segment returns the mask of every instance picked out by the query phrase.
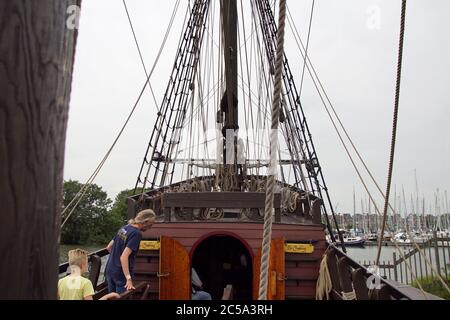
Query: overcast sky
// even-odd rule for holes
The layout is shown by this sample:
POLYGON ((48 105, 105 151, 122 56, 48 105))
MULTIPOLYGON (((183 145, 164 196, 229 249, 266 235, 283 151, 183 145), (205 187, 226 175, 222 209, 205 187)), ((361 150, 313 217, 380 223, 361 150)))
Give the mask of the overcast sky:
MULTIPOLYGON (((384 190, 388 165, 395 87, 401 0, 316 0, 309 55, 329 96, 364 158, 384 190)), ((408 0, 397 147, 393 182, 399 195, 403 185, 409 208, 416 191, 414 173, 416 169, 420 199, 425 196, 427 209, 434 203, 436 189, 440 190, 441 202, 445 202, 445 190, 450 190, 450 128, 450 2, 446 0, 408 0)), ((145 81, 145 77, 121 0, 84 0, 82 9, 70 108, 65 161, 65 178, 86 181, 110 146, 131 109, 145 81)), ((310 79, 306 78, 302 97, 303 104, 329 190, 338 211, 353 212, 353 186, 356 191, 357 211, 360 211, 362 197, 367 203, 367 196, 338 139, 310 79)), ((112 199, 120 191, 134 186, 155 118, 155 107, 150 95, 146 93, 122 138, 95 182, 104 188, 112 199)), ((175 1, 139 0, 127 0, 147 67, 152 66, 171 15, 175 1)), ((151 80, 157 97, 161 100, 170 74, 181 24, 176 22, 162 57, 151 80)), ((288 0, 288 5, 303 40, 306 38, 312 0, 288 0)), ((302 60, 289 29, 286 40, 287 52, 294 74, 301 74, 302 60)), ((179 23, 184 16, 187 2, 182 1, 177 17, 179 23)), ((381 207, 381 197, 377 194, 376 199, 381 207)), ((441 204, 441 212, 445 211, 445 204, 441 204)))

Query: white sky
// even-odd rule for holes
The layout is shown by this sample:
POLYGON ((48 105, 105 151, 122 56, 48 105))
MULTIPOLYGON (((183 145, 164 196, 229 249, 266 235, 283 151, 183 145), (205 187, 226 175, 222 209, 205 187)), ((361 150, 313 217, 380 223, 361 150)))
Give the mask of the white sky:
MULTIPOLYGON (((329 96, 360 151, 384 190, 387 170, 391 132, 397 57, 401 0, 317 0, 312 28, 309 55, 329 96), (368 27, 374 8, 378 8, 380 15, 380 29, 368 27)), ((394 179, 398 196, 404 186, 408 207, 415 192, 414 171, 416 169, 420 197, 425 196, 427 211, 434 199, 435 189, 440 188, 441 201, 445 200, 444 191, 450 189, 450 144, 449 139, 450 105, 450 2, 446 0, 408 0, 407 18, 397 146, 394 179)), ((65 179, 87 180, 112 143, 141 90, 145 77, 121 0, 83 0, 66 144, 65 179)), ((353 212, 353 185, 356 190, 357 211, 360 211, 362 197, 367 197, 336 135, 309 77, 307 76, 301 98, 328 186, 338 211, 353 212)), ((147 91, 131 122, 113 153, 95 182, 104 188, 112 199, 120 191, 134 186, 155 118, 155 106, 147 91)), ((148 70, 152 65, 164 35, 175 1, 138 0, 127 1, 148 70)), ((182 0, 177 19, 167 46, 151 80, 158 100, 162 98, 170 73, 187 1, 182 0)), ((303 40, 305 40, 310 16, 311 0, 288 0, 288 4, 303 40)), ((292 38, 292 33, 288 30, 286 43, 289 60, 296 74, 301 74, 302 60, 292 38)), ((441 203, 441 213, 446 208, 441 203)))

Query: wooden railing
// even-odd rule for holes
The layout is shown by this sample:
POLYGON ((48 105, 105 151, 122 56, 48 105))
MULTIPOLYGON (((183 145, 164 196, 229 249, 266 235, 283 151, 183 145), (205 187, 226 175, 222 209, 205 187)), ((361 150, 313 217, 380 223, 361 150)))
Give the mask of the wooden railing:
POLYGON ((361 300, 369 299, 374 300, 440 300, 440 298, 427 293, 425 295, 419 290, 407 285, 375 275, 369 271, 366 267, 358 263, 334 245, 330 245, 330 249, 328 253, 328 267, 333 285, 332 294, 332 299, 344 299, 343 291, 347 293, 354 290, 356 295, 356 299, 361 300), (377 283, 377 287, 373 288, 369 288, 368 283, 370 279, 376 279, 377 283))
MULTIPOLYGON (((403 257, 397 252, 393 252, 392 260, 382 262, 379 266, 381 275, 387 279, 393 280, 405 284, 411 284, 415 282, 417 278, 423 278, 432 276, 436 276, 436 270, 443 279, 448 279, 450 275, 450 238, 446 237, 438 237, 436 236, 418 245, 422 252, 421 254, 416 246, 404 252, 403 257), (414 277, 411 273, 411 270, 414 274, 414 277)), ((375 265, 374 261, 365 261, 358 261, 362 266, 367 267, 375 265)))

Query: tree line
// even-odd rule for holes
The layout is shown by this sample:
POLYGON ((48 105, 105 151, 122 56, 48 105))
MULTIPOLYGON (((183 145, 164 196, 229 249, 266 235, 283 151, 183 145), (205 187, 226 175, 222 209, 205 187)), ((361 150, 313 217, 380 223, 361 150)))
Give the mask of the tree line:
MULTIPOLYGON (((67 244, 80 245, 105 244, 111 240, 119 227, 125 224, 127 219, 127 204, 126 199, 133 194, 133 189, 127 189, 122 191, 116 196, 114 201, 108 198, 107 193, 98 185, 92 184, 64 226, 61 231, 61 244, 67 244)), ((78 181, 70 180, 64 182, 63 195, 63 209, 67 206, 81 189, 84 185, 78 181)))

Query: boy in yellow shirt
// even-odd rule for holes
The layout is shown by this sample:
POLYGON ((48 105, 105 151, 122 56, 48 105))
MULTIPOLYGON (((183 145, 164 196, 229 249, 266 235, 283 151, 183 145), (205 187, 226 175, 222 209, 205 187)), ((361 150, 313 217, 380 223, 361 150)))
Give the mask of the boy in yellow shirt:
MULTIPOLYGON (((95 292, 92 284, 90 280, 83 277, 82 274, 88 270, 88 252, 81 249, 70 250, 68 254, 69 258, 69 266, 71 274, 59 280, 58 285, 58 299, 63 300, 93 300, 93 296, 95 292)), ((118 293, 111 293, 101 298, 100 300, 119 298, 118 293)))
POLYGON ((69 260, 70 275, 67 276, 59 280, 58 285, 58 298, 61 300, 92 300, 95 292, 92 284, 90 280, 82 277, 82 274, 87 271, 88 261, 88 252, 81 249, 76 249, 68 252, 69 260))

